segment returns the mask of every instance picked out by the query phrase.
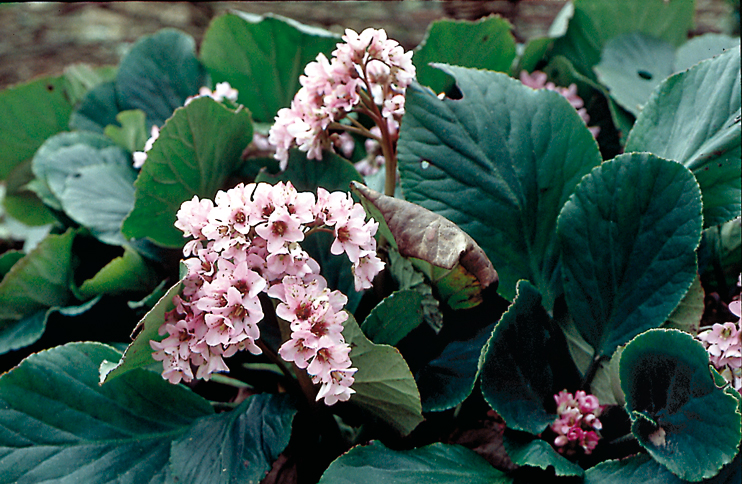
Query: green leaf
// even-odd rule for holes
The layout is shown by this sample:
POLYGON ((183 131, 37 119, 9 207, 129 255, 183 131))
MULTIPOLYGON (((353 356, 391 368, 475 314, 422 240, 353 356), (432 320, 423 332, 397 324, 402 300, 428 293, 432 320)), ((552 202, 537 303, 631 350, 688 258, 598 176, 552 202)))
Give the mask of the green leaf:
POLYGON ((541 304, 541 294, 526 280, 518 282, 517 295, 514 302, 496 325, 487 344, 482 348, 479 366, 481 391, 486 401, 506 422, 509 428, 539 435, 557 416, 546 411, 546 404, 554 398, 554 377, 552 368, 549 362, 546 349, 552 339, 549 330, 550 318, 541 304))
POLYGON ((0 179, 5 179, 15 167, 32 156, 47 138, 61 131, 66 130, 69 118, 72 111, 72 106, 65 93, 63 76, 41 78, 27 83, 11 87, 0 92, 0 137, 3 141, 0 145, 0 179))
POLYGON ((0 378, 0 466, 3 470, 2 482, 83 482, 91 484, 121 482, 124 477, 130 482, 165 483, 170 477, 168 461, 171 454, 171 442, 180 437, 198 418, 214 413, 208 402, 182 386, 171 385, 154 373, 140 370, 104 386, 98 386, 98 366, 103 359, 116 359, 118 354, 113 348, 97 343, 73 343, 32 355, 0 378))
POLYGON ((158 282, 156 273, 137 252, 129 247, 124 247, 124 254, 120 257, 116 257, 91 278, 84 281, 78 289, 80 300, 86 300, 104 294, 114 295, 131 292, 143 292, 153 289, 158 282))
POLYGON ((117 125, 116 116, 120 110, 116 96, 115 81, 104 82, 87 92, 69 118, 69 125, 70 129, 83 131, 89 131, 103 134, 106 125, 117 125))
POLYGON ((145 112, 138 110, 123 111, 116 114, 116 120, 122 126, 112 125, 105 126, 104 133, 119 146, 131 153, 135 151, 142 151, 149 136, 146 130, 146 117, 145 112))
MULTIPOLYGON (((683 484, 689 482, 680 479, 648 455, 643 453, 620 460, 610 460, 602 462, 586 471, 584 484, 630 484, 640 479, 643 484, 683 484)), ((739 453, 737 457, 732 463, 725 466, 715 477, 701 481, 706 484, 728 484, 734 482, 739 482, 742 477, 742 464, 739 453)))
POLYGON ((698 249, 699 267, 699 274, 713 274, 713 278, 721 287, 735 285, 742 268, 742 221, 739 217, 723 224, 710 227, 703 231, 702 239, 698 249))
POLYGON ((272 123, 279 108, 288 107, 300 87, 299 78, 308 63, 315 60, 319 53, 323 53, 329 58, 340 38, 336 35, 322 29, 303 25, 295 21, 274 15, 262 17, 235 11, 213 19, 205 34, 200 51, 200 58, 215 83, 226 81, 239 92, 238 102, 246 106, 252 113, 256 121, 272 123))
POLYGON ((695 250, 699 243, 702 225, 700 191, 691 173, 680 164, 644 152, 622 155, 597 167, 582 180, 559 216, 557 233, 562 250, 562 268, 567 306, 581 335, 595 350, 595 356, 610 356, 615 349, 643 331, 663 324, 688 290, 697 274, 695 250))
POLYGON ((421 396, 422 410, 426 412, 447 410, 460 404, 470 395, 475 385, 479 371, 479 359, 483 347, 487 342, 494 328, 494 323, 479 331, 477 335, 466 341, 451 341, 443 350, 439 356, 426 363, 416 374, 416 380, 421 396))
POLYGON ((153 350, 150 345, 150 340, 159 341, 165 337, 157 332, 164 323, 166 312, 174 309, 173 296, 180 294, 183 282, 178 282, 169 289, 146 315, 139 322, 132 333, 133 341, 119 358, 115 360, 103 360, 100 367, 100 383, 104 384, 130 371, 150 366, 156 362, 152 357, 153 350))
POLYGON ((291 433, 291 426, 296 410, 287 395, 258 394, 250 397, 232 411, 201 418, 173 443, 171 453, 171 469, 176 481, 195 484, 226 484, 239 482, 258 483, 263 479, 273 463, 288 444, 291 433))
POLYGON ((436 93, 447 92, 454 84, 453 79, 446 73, 429 65, 431 63, 444 63, 457 66, 503 72, 509 72, 516 55, 515 40, 511 33, 512 25, 504 18, 497 16, 489 16, 476 21, 441 19, 430 24, 425 37, 415 50, 413 62, 416 67, 416 78, 420 84, 430 87, 436 93))
MULTIPOLYGON (((304 152, 292 148, 289 153, 288 169, 275 175, 271 175, 265 170, 261 171, 255 179, 257 183, 263 182, 275 184, 281 181, 285 183, 290 182, 299 191, 310 191, 316 194, 317 188, 322 187, 330 192, 337 191, 348 192, 351 181, 362 181, 362 178, 352 164, 337 154, 325 151, 322 160, 309 160, 304 152)), ((364 292, 356 292, 351 263, 345 255, 334 255, 329 251, 335 237, 328 233, 315 233, 306 238, 301 245, 319 264, 330 288, 341 292, 348 296, 348 303, 345 307, 351 312, 355 312, 364 292)))
POLYGON ((622 34, 637 31, 663 40, 676 47, 684 43, 693 24, 694 0, 676 0, 669 2, 662 0, 625 0, 618 2, 611 0, 575 0, 573 17, 569 20, 568 29, 564 36, 556 40, 552 50, 552 55, 563 55, 569 59, 582 74, 595 79, 592 67, 598 63, 603 48, 609 40, 622 34))
POLYGON ((625 405, 625 396, 621 388, 621 383, 619 373, 619 364, 623 348, 619 346, 608 361, 602 361, 593 379, 590 387, 591 393, 597 397, 601 405, 625 405))
POLYGON ((183 202, 195 196, 212 198, 222 187, 230 173, 238 168, 242 151, 252 140, 251 116, 244 110, 233 111, 207 97, 194 99, 188 106, 177 110, 163 127, 151 150, 135 184, 136 189, 134 209, 123 222, 122 231, 129 238, 148 238, 160 245, 173 248, 182 247, 184 240, 182 232, 173 226, 177 212, 183 202))
POLYGON ((69 285, 72 277, 71 250, 75 232, 69 229, 64 235, 49 235, 32 251, 13 265, 0 284, 0 354, 32 344, 40 338, 45 328, 47 312, 50 308, 57 308, 65 306, 72 299, 69 285))
POLYGON ((407 258, 437 287, 442 300, 446 302, 452 309, 464 309, 476 306, 482 302, 481 291, 491 284, 497 283, 498 276, 484 252, 469 235, 453 223, 442 216, 413 203, 384 195, 354 181, 351 186, 353 192, 360 197, 366 211, 370 215, 379 223, 379 231, 403 257, 407 258))
POLYGON ((609 40, 604 46, 600 63, 594 67, 598 80, 610 90, 610 95, 625 109, 631 112, 634 116, 638 116, 654 89, 666 78, 674 72, 673 65, 675 50, 673 46, 665 41, 636 31, 617 36, 609 40))
POLYGON ((2 205, 7 214, 26 225, 32 227, 54 223, 57 219, 50 210, 41 200, 36 193, 29 188, 29 183, 34 181, 34 175, 32 171, 32 159, 27 159, 16 166, 7 176, 5 182, 5 193, 2 199, 2 205))
POLYGON ((570 461, 556 452, 552 446, 547 442, 539 438, 520 432, 514 432, 506 430, 503 436, 503 442, 508 455, 513 463, 517 465, 535 467, 546 470, 552 467, 557 476, 582 476, 584 472, 580 466, 570 461))
POLYGON ((626 151, 648 151, 660 156, 680 162, 693 172, 701 188, 703 200, 704 228, 720 224, 740 216, 741 180, 742 164, 740 160, 742 133, 740 129, 741 96, 740 71, 740 49, 732 49, 726 53, 696 65, 687 71, 671 76, 654 93, 643 110, 630 134, 626 147, 626 151))
POLYGON ((343 336, 352 349, 349 355, 353 366, 359 370, 354 374, 355 381, 352 386, 356 393, 352 395, 349 401, 375 417, 385 422, 403 435, 407 435, 424 420, 421 413, 420 395, 412 375, 404 359, 397 349, 391 346, 374 344, 366 338, 352 315, 350 313, 348 319, 344 324, 343 336))
POLYGON ((5 277, 5 276, 15 264, 17 262, 25 256, 25 252, 18 250, 11 250, 4 252, 0 255, 0 280, 5 277))
POLYGON ((395 345, 411 331, 421 324, 423 320, 422 295, 416 291, 410 290, 396 291, 387 297, 374 307, 371 312, 361 324, 361 328, 366 336, 376 344, 395 345))
POLYGON ((469 234, 484 250, 499 274, 499 293, 509 300, 513 299, 517 280, 530 280, 544 296, 546 307, 551 307, 555 298, 562 292, 559 268, 559 253, 554 234, 558 212, 582 177, 602 161, 594 139, 573 107, 560 94, 543 90, 536 91, 503 74, 452 67, 444 67, 456 80, 463 99, 438 99, 433 93, 414 84, 407 91, 405 120, 402 124, 398 149, 402 187, 407 199, 447 218, 469 234))
POLYGON ((678 305, 669 316, 664 326, 666 328, 679 329, 694 335, 698 333, 705 306, 704 302, 705 296, 704 290, 701 284, 700 276, 697 275, 688 291, 678 305))
POLYGON ((426 280, 422 272, 414 267, 411 261, 401 256, 397 250, 390 248, 387 268, 398 285, 398 290, 411 290, 419 293, 422 297, 421 306, 422 304, 423 320, 437 333, 443 328, 443 316, 440 309, 440 302, 434 297, 432 287, 426 280))
POLYGON ((636 337, 624 349, 620 363, 621 386, 626 396, 626 407, 632 418, 632 432, 652 457, 682 479, 696 481, 714 476, 737 455, 742 433, 742 424, 738 407, 739 395, 732 388, 718 388, 709 370, 708 354, 700 343, 687 334, 676 330, 651 330, 636 337))
POLYGON ((121 111, 139 109, 146 114, 148 123, 161 126, 170 118, 174 110, 182 106, 187 98, 198 94, 199 89, 207 84, 207 75, 196 56, 196 47, 194 39, 185 33, 172 29, 164 29, 154 34, 140 38, 122 60, 116 77, 115 88, 117 103, 121 111))
POLYGON ((76 106, 90 90, 103 83, 113 81, 116 75, 117 67, 113 66, 93 67, 87 64, 81 63, 77 63, 66 67, 63 75, 65 90, 71 105, 76 106))
POLYGON ((676 73, 690 68, 699 62, 721 54, 726 51, 735 48, 739 49, 740 41, 740 37, 733 37, 723 34, 711 33, 707 33, 702 35, 694 37, 679 47, 676 52, 674 67, 676 73))
POLYGON ((388 449, 380 441, 373 441, 368 445, 355 447, 332 462, 320 479, 319 484, 353 484, 365 482, 404 484, 416 484, 422 482, 429 482, 439 484, 451 484, 465 482, 472 484, 501 484, 511 483, 512 479, 493 467, 481 457, 472 451, 461 446, 436 443, 416 449, 399 451, 388 449))

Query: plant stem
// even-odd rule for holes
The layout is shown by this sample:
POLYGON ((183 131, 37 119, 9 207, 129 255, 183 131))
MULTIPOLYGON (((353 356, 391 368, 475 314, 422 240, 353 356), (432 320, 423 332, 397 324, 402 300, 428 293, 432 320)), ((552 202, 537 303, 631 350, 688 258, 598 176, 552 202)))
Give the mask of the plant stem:
POLYGON ((591 362, 591 363, 586 372, 581 385, 581 389, 587 391, 600 366, 600 364, 604 359, 602 355, 596 355, 591 362))

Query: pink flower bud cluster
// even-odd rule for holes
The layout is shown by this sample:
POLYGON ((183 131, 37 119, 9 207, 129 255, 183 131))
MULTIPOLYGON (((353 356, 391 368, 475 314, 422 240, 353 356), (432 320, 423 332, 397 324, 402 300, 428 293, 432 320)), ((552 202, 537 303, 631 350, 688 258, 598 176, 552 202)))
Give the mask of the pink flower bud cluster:
POLYGON ((307 370, 315 382, 321 385, 319 396, 328 404, 350 398, 354 369, 350 368, 349 347, 342 338, 342 322, 348 318, 342 310, 348 299, 341 292, 329 290, 316 262, 299 245, 307 233, 314 230, 330 231, 336 236, 331 251, 337 255, 346 253, 352 263, 357 291, 371 287, 371 281, 384 265, 375 254, 377 222, 365 220, 365 212, 360 204, 355 204, 349 194, 318 189, 318 195, 297 192, 291 183, 273 185, 264 183, 240 184, 230 190, 218 192, 214 201, 196 198, 182 203, 175 226, 194 239, 184 245, 185 265, 188 271, 183 284, 182 296, 174 297, 175 309, 167 313, 159 334, 168 336, 160 342, 151 341, 155 359, 163 362, 163 377, 174 383, 191 380, 195 378, 209 379, 211 373, 229 370, 222 359, 244 349, 259 355, 262 350, 255 344, 261 334, 257 325, 264 315, 258 296, 262 291, 282 302, 277 306, 277 315, 290 323, 293 336, 280 349, 281 356, 307 370))
POLYGON ((714 324, 712 328, 699 333, 697 337, 707 350, 711 363, 728 382, 738 391, 742 391, 742 324, 740 300, 735 300, 728 305, 729 309, 737 318, 737 322, 726 322, 722 324, 714 324))
POLYGON ((554 445, 559 453, 572 456, 581 448, 586 455, 591 453, 597 445, 600 438, 598 431, 603 427, 597 417, 601 414, 601 408, 598 399, 593 395, 589 395, 580 390, 573 395, 565 390, 563 390, 554 396, 557 407, 556 412, 558 416, 555 422, 551 424, 550 428, 557 436, 554 441, 554 445))
POLYGON ((385 31, 368 28, 359 34, 347 28, 343 37, 344 43, 338 43, 330 61, 321 53, 305 67, 304 74, 300 78, 301 87, 292 101, 291 107, 279 110, 269 134, 270 143, 277 147, 275 158, 281 162, 282 170, 286 166, 289 150, 294 144, 311 159, 321 159, 323 148, 331 149, 332 144, 327 130, 331 123, 339 121, 364 102, 373 102, 382 119, 376 121, 386 123, 389 133, 397 133, 401 117, 404 111, 405 91, 415 76, 415 68, 412 62, 412 52, 406 52, 396 41, 387 38, 385 31))
MULTIPOLYGON (((584 101, 577 94, 577 89, 576 84, 572 83, 569 87, 556 86, 553 82, 547 82, 547 74, 540 71, 535 71, 529 75, 524 69, 519 76, 521 82, 525 85, 534 89, 545 89, 557 92, 567 99, 576 110, 586 125, 590 122, 590 117, 584 105, 584 101)), ((596 126, 587 128, 596 139, 600 131, 600 127, 596 126)))

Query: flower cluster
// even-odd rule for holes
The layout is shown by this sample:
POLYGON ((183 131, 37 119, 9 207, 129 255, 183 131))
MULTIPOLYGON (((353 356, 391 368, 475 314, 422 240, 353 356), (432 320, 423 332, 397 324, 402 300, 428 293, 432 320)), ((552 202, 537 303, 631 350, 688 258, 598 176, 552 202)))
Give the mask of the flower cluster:
POLYGON ((593 395, 589 395, 580 390, 573 395, 565 390, 563 390, 554 396, 557 407, 556 412, 558 416, 555 422, 551 424, 550 428, 557 436, 553 442, 559 453, 567 455, 574 455, 580 447, 586 454, 590 454, 597 445, 600 438, 598 431, 603 427, 597 417, 601 414, 601 408, 598 399, 593 395))
POLYGON ((714 324, 712 328, 699 333, 697 337, 707 350, 711 363, 728 382, 738 391, 742 391, 742 329, 741 304, 739 299, 730 303, 728 307, 737 318, 737 322, 726 322, 722 324, 714 324))
MULTIPOLYGON (((547 82, 547 74, 540 71, 535 71, 529 75, 525 70, 520 73, 520 81, 525 85, 534 89, 546 89, 551 91, 555 91, 565 97, 576 110, 587 126, 590 120, 590 117, 584 105, 584 101, 577 94, 577 86, 573 83, 568 87, 557 86, 552 82, 547 82)), ((596 126, 587 128, 596 139, 601 129, 596 126)))
POLYGON ((196 197, 183 203, 177 215, 176 227, 193 239, 184 246, 186 275, 181 295, 174 298, 175 308, 168 313, 159 334, 168 336, 160 342, 152 341, 153 357, 164 364, 163 377, 174 383, 193 380, 196 367, 195 378, 209 379, 211 373, 229 370, 222 359, 244 349, 258 355, 262 352, 256 343, 261 333, 257 325, 264 315, 258 295, 263 292, 280 301, 275 313, 290 323, 292 336, 278 351, 283 358, 306 370, 321 387, 318 396, 330 404, 350 398, 354 369, 350 367, 349 348, 342 336, 342 324, 348 317, 342 310, 348 299, 338 291, 330 291, 319 272, 319 265, 298 245, 312 231, 331 231, 335 237, 331 250, 336 256, 345 252, 353 264, 356 290, 369 288, 373 278, 384 266, 375 254, 377 222, 365 220, 365 212, 360 204, 355 204, 349 194, 318 189, 318 195, 298 192, 290 183, 274 185, 253 183, 218 192, 214 201, 196 197))
POLYGON ((328 129, 339 125, 330 126, 346 117, 353 110, 366 113, 392 137, 398 132, 399 122, 404 111, 405 90, 415 76, 415 68, 411 60, 413 52, 407 52, 395 41, 387 38, 385 31, 368 28, 360 33, 347 29, 343 37, 344 43, 338 43, 330 61, 321 52, 314 62, 309 63, 300 78, 301 88, 292 100, 291 107, 279 110, 269 134, 270 143, 277 147, 276 156, 284 169, 287 162, 289 149, 295 144, 311 159, 321 159, 323 148, 331 148, 334 143, 328 129))
MULTIPOLYGON (((199 97, 210 97, 216 101, 221 102, 225 99, 236 103, 238 95, 238 91, 232 87, 228 82, 217 83, 215 90, 211 91, 208 87, 201 87, 198 95, 188 97, 183 105, 186 106, 193 100, 199 97)), ((150 138, 146 141, 145 146, 143 151, 135 151, 133 154, 133 167, 140 170, 147 158, 147 154, 159 136, 160 128, 153 125, 151 129, 150 138)))

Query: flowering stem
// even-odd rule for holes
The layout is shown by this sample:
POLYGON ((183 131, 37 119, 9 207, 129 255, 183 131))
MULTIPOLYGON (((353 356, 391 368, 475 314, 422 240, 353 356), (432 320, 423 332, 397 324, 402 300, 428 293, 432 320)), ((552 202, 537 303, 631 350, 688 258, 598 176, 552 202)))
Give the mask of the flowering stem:
POLYGON ((604 359, 602 355, 598 355, 593 358, 586 372, 580 388, 587 391, 600 366, 600 364, 604 359))
POLYGON ((355 133, 375 140, 381 143, 381 139, 375 136, 369 131, 363 127, 360 128, 335 122, 328 124, 328 129, 344 130, 345 131, 355 133))

